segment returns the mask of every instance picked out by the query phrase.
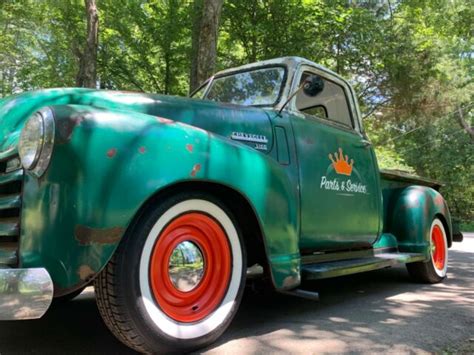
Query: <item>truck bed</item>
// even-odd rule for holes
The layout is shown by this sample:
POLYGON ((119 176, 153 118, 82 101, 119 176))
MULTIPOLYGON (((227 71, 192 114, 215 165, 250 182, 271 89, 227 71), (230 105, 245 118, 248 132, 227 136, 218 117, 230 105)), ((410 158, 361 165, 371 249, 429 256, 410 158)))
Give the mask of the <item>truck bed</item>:
POLYGON ((432 188, 438 191, 443 185, 441 182, 427 178, 425 178, 415 175, 399 170, 380 169, 380 175, 382 183, 382 188, 388 187, 396 187, 394 185, 399 185, 397 187, 401 187, 409 185, 416 185, 427 186, 432 188))

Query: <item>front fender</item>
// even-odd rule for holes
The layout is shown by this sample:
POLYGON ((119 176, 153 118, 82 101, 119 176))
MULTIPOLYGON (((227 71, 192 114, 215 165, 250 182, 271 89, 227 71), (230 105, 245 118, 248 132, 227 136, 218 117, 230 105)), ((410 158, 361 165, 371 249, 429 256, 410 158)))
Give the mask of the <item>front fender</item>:
POLYGON ((429 251, 430 229, 432 222, 435 217, 440 217, 445 226, 448 237, 448 246, 451 246, 452 240, 452 230, 450 213, 446 202, 440 193, 429 187, 415 185, 399 189, 392 197, 392 212, 389 221, 388 231, 397 237, 400 252, 407 252, 424 253, 429 259, 429 251))
POLYGON ((284 169, 270 157, 248 147, 192 126, 145 114, 95 109, 84 106, 67 105, 53 107, 56 123, 55 145, 51 162, 46 173, 40 180, 27 174, 25 181, 20 252, 20 261, 23 267, 46 267, 55 284, 56 295, 67 293, 82 286, 103 269, 115 251, 126 229, 142 205, 157 192, 175 183, 191 180, 210 181, 225 185, 241 193, 252 205, 263 231, 267 255, 271 266, 274 283, 277 288, 294 287, 299 283, 299 258, 297 223, 298 209, 296 183, 284 169))

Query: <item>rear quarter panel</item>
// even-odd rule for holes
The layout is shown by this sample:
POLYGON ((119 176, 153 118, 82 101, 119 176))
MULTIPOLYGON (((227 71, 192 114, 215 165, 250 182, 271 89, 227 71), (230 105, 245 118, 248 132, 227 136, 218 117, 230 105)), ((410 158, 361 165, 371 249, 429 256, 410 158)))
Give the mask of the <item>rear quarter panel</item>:
POLYGON ((429 254, 429 233, 432 221, 436 217, 440 218, 444 224, 448 237, 448 245, 451 246, 452 240, 452 230, 450 213, 446 202, 441 194, 432 187, 420 185, 413 185, 407 181, 396 180, 392 178, 388 179, 383 177, 381 179, 382 184, 384 215, 383 218, 383 232, 392 234, 397 238, 399 250, 403 252, 408 252, 425 253, 428 258, 429 254))

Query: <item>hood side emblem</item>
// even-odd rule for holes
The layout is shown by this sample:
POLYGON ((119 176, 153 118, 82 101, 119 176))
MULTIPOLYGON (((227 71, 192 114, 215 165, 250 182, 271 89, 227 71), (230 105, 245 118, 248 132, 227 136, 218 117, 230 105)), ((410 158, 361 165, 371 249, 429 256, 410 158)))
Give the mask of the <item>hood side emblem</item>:
POLYGON ((231 139, 241 141, 256 143, 260 143, 267 144, 268 140, 266 136, 248 133, 242 132, 232 132, 231 137, 231 139))
POLYGON ((251 143, 254 149, 267 151, 268 149, 267 145, 268 141, 268 139, 266 136, 242 132, 232 132, 231 136, 231 140, 242 141, 240 142, 251 143))

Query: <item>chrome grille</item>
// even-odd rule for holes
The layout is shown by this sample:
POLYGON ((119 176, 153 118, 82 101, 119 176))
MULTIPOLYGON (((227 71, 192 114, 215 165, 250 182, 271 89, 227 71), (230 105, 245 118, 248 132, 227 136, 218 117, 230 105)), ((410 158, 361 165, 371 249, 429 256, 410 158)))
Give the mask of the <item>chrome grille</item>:
POLYGON ((18 260, 18 252, 20 229, 20 223, 21 201, 23 178, 23 169, 18 169, 11 171, 11 165, 7 164, 18 156, 11 156, 7 158, 3 158, 0 162, 0 267, 5 266, 17 266, 18 260))

